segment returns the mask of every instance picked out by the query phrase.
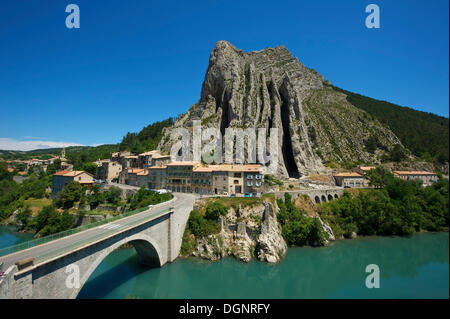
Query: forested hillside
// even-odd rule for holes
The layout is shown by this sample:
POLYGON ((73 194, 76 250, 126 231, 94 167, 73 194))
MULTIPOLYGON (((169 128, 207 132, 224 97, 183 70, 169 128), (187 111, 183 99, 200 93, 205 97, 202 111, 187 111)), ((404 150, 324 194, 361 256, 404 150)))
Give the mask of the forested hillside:
POLYGON ((449 160, 449 119, 437 115, 416 110, 391 103, 374 99, 335 87, 334 88, 346 94, 349 102, 355 106, 367 112, 378 119, 382 123, 391 129, 408 149, 412 151, 415 155, 421 157, 425 160, 443 163, 449 160))
POLYGON ((145 127, 138 133, 132 133, 128 132, 124 137, 121 142, 119 148, 121 150, 128 150, 134 153, 141 153, 150 150, 155 150, 162 136, 162 132, 163 128, 171 126, 174 124, 174 119, 171 117, 166 120, 155 122, 145 127))
MULTIPOLYGON (((127 133, 123 138, 121 144, 106 144, 94 147, 84 146, 78 146, 66 147, 66 156, 70 163, 74 164, 74 169, 83 169, 84 164, 101 159, 109 158, 112 152, 127 150, 136 153, 141 153, 147 151, 156 149, 162 135, 161 133, 164 127, 171 126, 174 121, 172 117, 165 120, 156 122, 144 127, 139 133, 127 133)), ((23 160, 35 158, 42 159, 48 159, 54 156, 60 156, 62 148, 55 148, 53 149, 45 149, 29 151, 6 151, 0 150, 0 157, 6 160, 13 159, 23 160)))

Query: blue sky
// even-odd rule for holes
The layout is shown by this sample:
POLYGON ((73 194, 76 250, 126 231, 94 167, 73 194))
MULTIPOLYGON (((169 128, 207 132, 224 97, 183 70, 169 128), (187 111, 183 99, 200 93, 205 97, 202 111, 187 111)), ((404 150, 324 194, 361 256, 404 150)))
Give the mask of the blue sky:
POLYGON ((79 0, 55 1, 18 0, 0 2, 0 149, 28 148, 68 144, 92 145, 119 142, 128 131, 137 131, 150 123, 183 113, 199 99, 201 86, 207 67, 210 52, 218 40, 226 40, 244 51, 260 50, 269 46, 284 45, 305 65, 315 69, 336 86, 372 97, 448 117, 449 109, 449 31, 448 1, 395 1, 361 0, 274 1, 216 0, 194 1, 83 1, 79 0), (365 7, 371 3, 378 4, 381 12, 381 29, 365 28, 365 7), (81 29, 67 29, 65 7, 72 2, 80 6, 81 29))

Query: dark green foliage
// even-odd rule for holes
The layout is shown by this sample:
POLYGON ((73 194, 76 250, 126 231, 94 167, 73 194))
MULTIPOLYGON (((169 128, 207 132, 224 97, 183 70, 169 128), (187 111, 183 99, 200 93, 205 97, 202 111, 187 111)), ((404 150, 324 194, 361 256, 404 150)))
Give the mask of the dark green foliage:
POLYGON ((274 177, 273 175, 268 174, 264 176, 264 182, 266 183, 270 186, 278 185, 280 186, 284 185, 282 184, 284 183, 274 177))
POLYGON ((437 231, 448 229, 449 221, 449 180, 442 178, 431 186, 422 187, 420 181, 406 181, 386 175, 383 182, 384 189, 364 191, 353 197, 347 192, 340 198, 331 202, 319 205, 320 214, 330 225, 337 236, 343 235, 348 238, 353 231, 361 235, 408 235, 422 230, 437 231))
POLYGON ((0 180, 7 180, 11 181, 13 178, 13 174, 9 172, 8 173, 7 164, 4 162, 0 162, 0 180))
POLYGON ((220 216, 224 216, 226 215, 228 211, 227 207, 222 204, 218 202, 209 202, 206 208, 205 217, 205 218, 209 220, 217 221, 219 217, 220 216))
POLYGON ((145 187, 141 187, 139 191, 135 194, 135 196, 131 198, 130 203, 130 210, 133 210, 151 205, 153 205, 166 201, 170 200, 172 197, 172 195, 168 193, 164 194, 160 194, 156 192, 150 190, 146 190, 146 188, 145 187))
POLYGON ((276 215, 282 227, 282 235, 288 245, 293 245, 300 246, 309 245, 314 246, 323 245, 328 238, 328 234, 324 230, 318 218, 309 217, 302 211, 296 208, 289 193, 285 193, 285 200, 278 199, 277 202, 279 209, 279 213, 276 215))
POLYGON ((122 191, 119 187, 111 186, 113 187, 109 187, 104 193, 106 202, 114 205, 118 205, 121 199, 122 191))
POLYGON ((31 216, 31 212, 32 213, 29 207, 27 206, 20 209, 15 218, 18 223, 22 225, 22 229, 25 229, 31 216))
POLYGON ((402 146, 398 144, 395 144, 391 150, 389 152, 389 160, 396 162, 400 162, 406 159, 407 157, 406 153, 402 146))
POLYGON ((61 169, 61 160, 59 159, 57 159, 53 161, 53 163, 48 165, 47 170, 47 174, 50 175, 54 174, 55 173, 61 169))
POLYGON ((98 205, 103 204, 109 204, 117 206, 120 205, 121 199, 122 190, 118 187, 113 186, 106 189, 102 191, 99 185, 95 184, 91 192, 80 200, 84 204, 90 204, 91 209, 95 209, 98 205))
POLYGON ((197 210, 193 210, 190 214, 188 221, 188 227, 191 233, 198 237, 202 237, 207 236, 211 234, 220 233, 220 225, 217 220, 213 220, 207 219, 197 210))
POLYGON ((74 203, 80 201, 80 200, 82 196, 85 191, 83 187, 77 182, 71 182, 64 187, 62 191, 59 192, 55 201, 56 206, 59 207, 66 209, 73 207, 74 203))
POLYGON ((192 238, 190 229, 187 227, 186 226, 184 233, 183 232, 182 242, 180 250, 180 254, 184 256, 186 256, 190 254, 194 251, 196 243, 196 242, 195 238, 192 238))
POLYGON ((46 189, 51 183, 50 177, 44 175, 43 177, 34 175, 20 183, 20 184, 13 181, 11 176, 1 172, 2 170, 0 167, 0 173, 4 178, 0 180, 0 220, 7 218, 12 214, 12 212, 23 207, 24 200, 31 198, 43 198, 47 196, 46 189))
POLYGON ((66 148, 66 156, 69 162, 74 165, 74 170, 84 170, 94 175, 96 168, 96 166, 94 170, 93 162, 99 159, 104 159, 110 157, 111 153, 118 151, 119 148, 117 144, 113 145, 102 145, 94 147, 72 147, 66 148))
POLYGON ((346 94, 349 102, 355 106, 369 113, 391 129, 401 141, 403 145, 413 152, 415 156, 420 156, 426 152, 430 154, 434 160, 443 163, 449 160, 449 119, 433 114, 419 111, 406 107, 402 107, 391 103, 370 98, 334 87, 333 88, 346 94))
POLYGON ((378 166, 374 169, 370 170, 365 174, 365 178, 369 180, 370 185, 374 186, 376 188, 382 188, 386 186, 391 180, 395 178, 393 174, 387 169, 382 166, 378 166))
POLYGON ((378 142, 375 136, 371 135, 368 139, 365 144, 365 149, 366 147, 367 152, 372 153, 374 153, 376 151, 378 142))
POLYGON ((96 171, 98 167, 96 163, 90 162, 83 164, 82 170, 87 172, 88 173, 92 174, 90 175, 95 175, 96 171))
POLYGON ((104 193, 100 191, 100 186, 96 184, 93 188, 91 193, 90 194, 86 196, 86 200, 89 205, 90 205, 91 209, 94 209, 99 205, 105 202, 105 197, 104 193))
POLYGON ((73 216, 66 211, 62 213, 57 212, 54 206, 50 205, 43 208, 33 220, 28 222, 26 228, 35 230, 37 235, 41 237, 60 232, 66 230, 70 229, 74 224, 75 220, 73 216))
POLYGON ((137 154, 145 151, 150 150, 156 149, 158 144, 162 137, 162 132, 163 128, 171 126, 174 124, 174 119, 171 117, 165 120, 156 122, 151 124, 144 128, 138 133, 127 133, 120 144, 119 148, 121 151, 126 150, 130 151, 137 154))

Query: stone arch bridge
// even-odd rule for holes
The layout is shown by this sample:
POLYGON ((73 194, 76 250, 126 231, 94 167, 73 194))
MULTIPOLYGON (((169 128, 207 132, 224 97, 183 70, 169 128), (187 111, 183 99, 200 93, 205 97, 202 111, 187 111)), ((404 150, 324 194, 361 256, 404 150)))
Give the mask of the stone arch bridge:
POLYGON ((284 193, 289 193, 292 197, 293 200, 302 195, 306 195, 310 198, 313 203, 318 204, 331 201, 338 198, 342 196, 344 192, 344 188, 328 188, 326 189, 313 189, 299 190, 279 192, 275 192, 276 198, 284 198, 284 193))
POLYGON ((124 244, 130 244, 136 249, 140 262, 152 266, 161 266, 176 259, 179 253, 184 229, 195 199, 192 194, 176 194, 171 201, 156 205, 143 212, 130 216, 56 240, 1 257, 0 262, 4 262, 5 275, 0 278, 0 299, 43 298, 76 298, 85 283, 97 267, 110 253, 124 244))

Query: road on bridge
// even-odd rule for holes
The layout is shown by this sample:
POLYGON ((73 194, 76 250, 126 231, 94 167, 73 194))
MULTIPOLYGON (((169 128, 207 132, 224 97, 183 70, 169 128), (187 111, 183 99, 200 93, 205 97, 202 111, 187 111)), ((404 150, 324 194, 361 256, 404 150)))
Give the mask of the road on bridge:
POLYGON ((0 257, 0 262, 4 262, 3 269, 5 270, 20 260, 31 257, 35 258, 35 264, 45 261, 69 251, 100 239, 108 237, 138 223, 155 219, 168 211, 173 205, 175 213, 178 207, 182 207, 186 205, 191 205, 195 199, 195 196, 191 194, 175 193, 172 201, 159 204, 144 211, 121 219, 116 220, 110 223, 101 225, 78 233, 20 251, 0 257))

